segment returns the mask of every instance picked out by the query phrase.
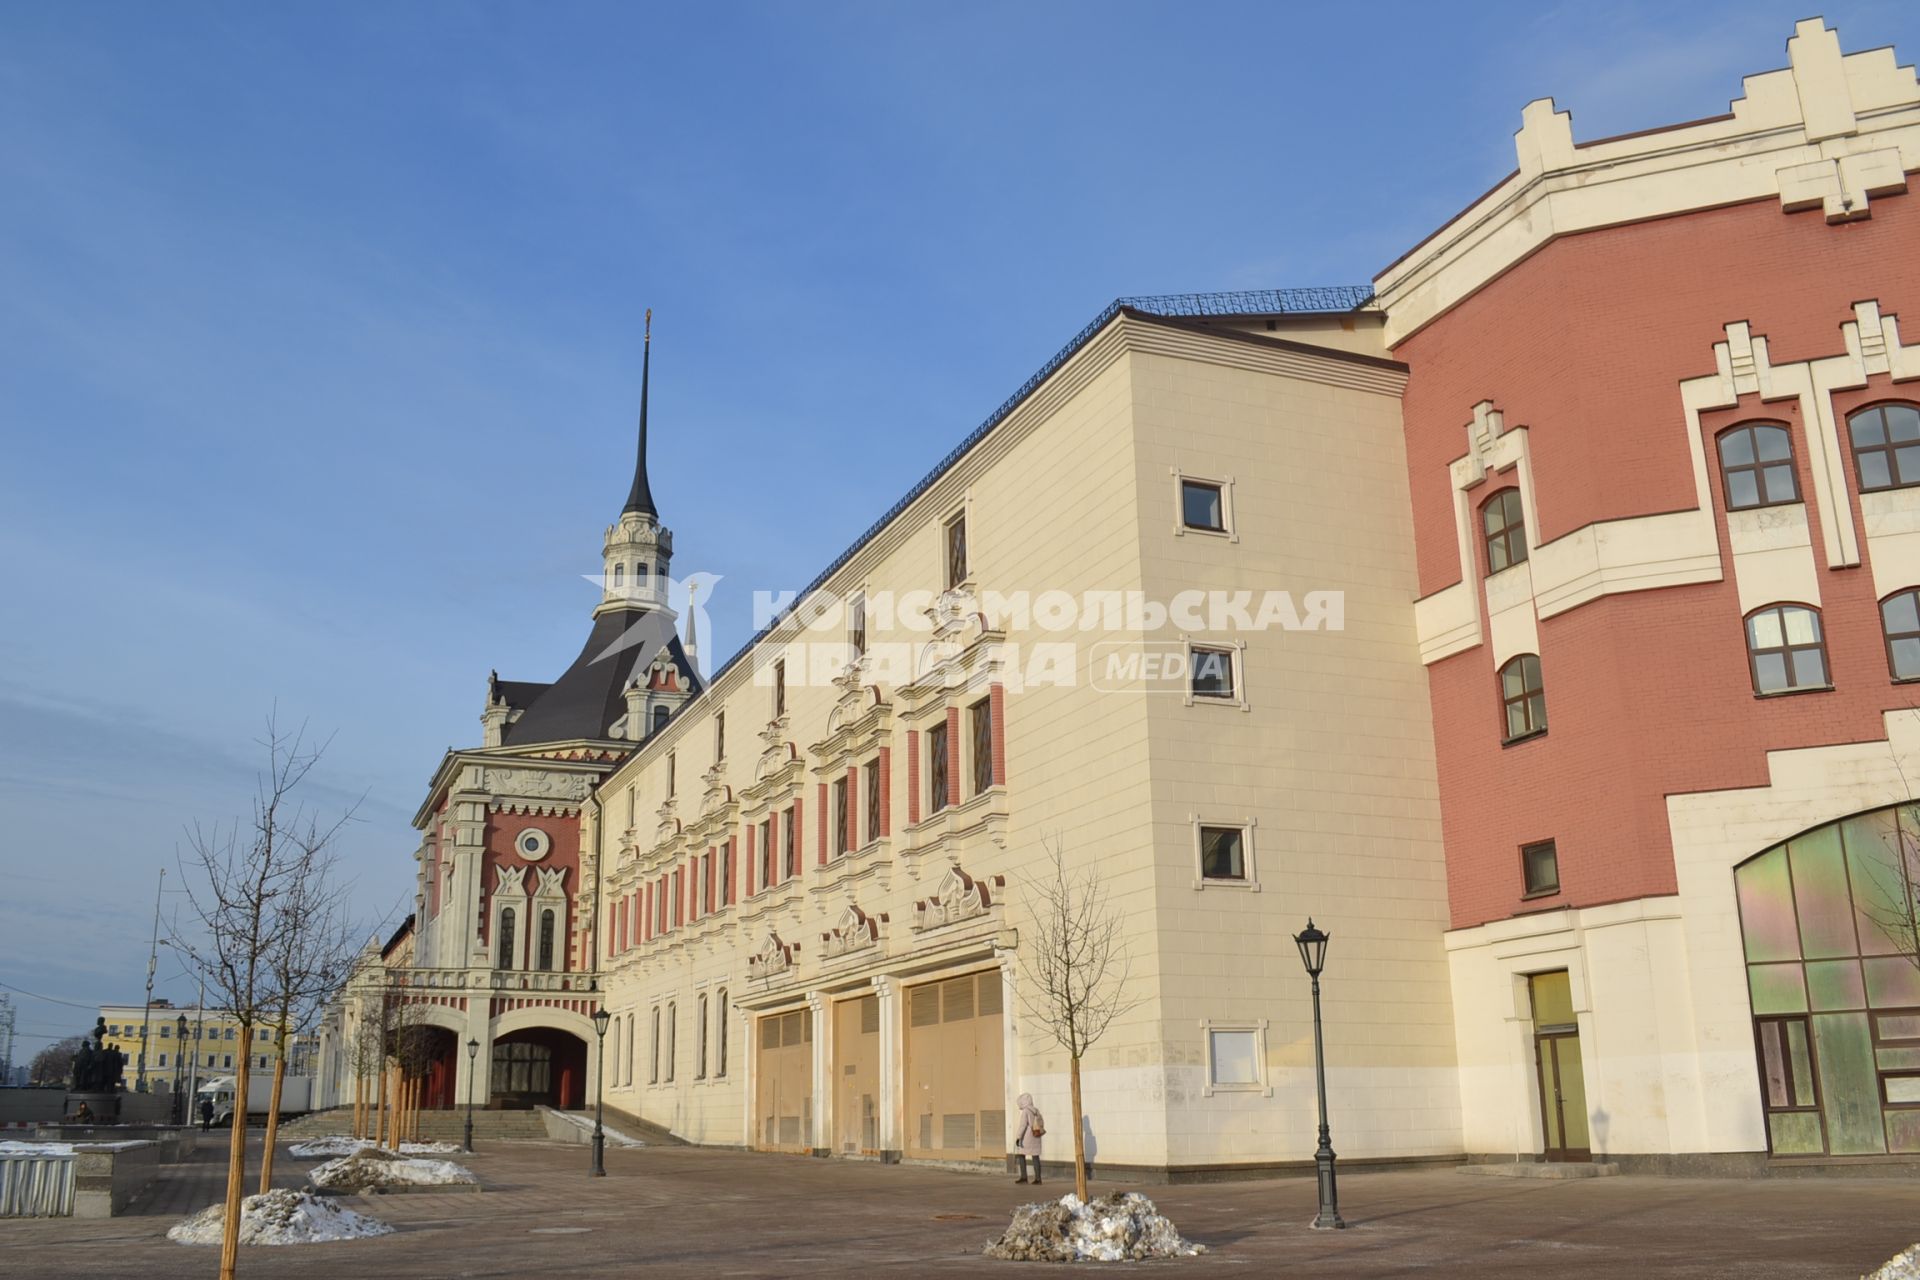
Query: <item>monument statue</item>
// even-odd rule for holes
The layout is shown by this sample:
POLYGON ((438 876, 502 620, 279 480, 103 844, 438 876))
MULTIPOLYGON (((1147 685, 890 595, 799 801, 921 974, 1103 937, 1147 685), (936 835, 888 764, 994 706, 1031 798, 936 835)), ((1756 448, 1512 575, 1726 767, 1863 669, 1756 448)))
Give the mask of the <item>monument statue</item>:
POLYGON ((83 1037, 82 1043, 73 1060, 72 1090, 77 1093, 97 1093, 97 1080, 99 1072, 99 1063, 93 1040, 89 1037, 83 1037))

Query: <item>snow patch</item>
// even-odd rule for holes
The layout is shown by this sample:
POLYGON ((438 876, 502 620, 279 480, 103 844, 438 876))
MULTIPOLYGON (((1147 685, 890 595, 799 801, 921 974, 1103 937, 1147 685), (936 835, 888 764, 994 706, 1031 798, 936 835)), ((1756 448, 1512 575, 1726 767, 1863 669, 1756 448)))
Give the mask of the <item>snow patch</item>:
POLYGON ((0 1155, 29 1155, 60 1156, 71 1155, 74 1151, 74 1144, 67 1142, 33 1142, 13 1140, 0 1141, 0 1155))
POLYGON ((1133 1261, 1163 1257, 1192 1256, 1206 1252, 1205 1246, 1186 1241, 1145 1195, 1129 1191, 1083 1202, 1071 1192, 1056 1202, 1025 1205, 1015 1210, 1008 1232, 982 1250, 986 1256, 1017 1261, 1133 1261))
MULTIPOLYGON (((328 1136, 290 1144, 287 1154, 296 1159, 329 1159, 348 1156, 377 1145, 373 1140, 338 1136, 328 1136)), ((443 1142, 402 1142, 399 1154, 409 1155, 451 1154, 463 1150, 458 1144, 443 1142)))
MULTIPOLYGON (((318 1243, 375 1236, 392 1233, 392 1226, 305 1191, 278 1189, 244 1198, 238 1242, 247 1245, 284 1245, 318 1243)), ((212 1205, 170 1228, 167 1237, 181 1244, 221 1245, 225 1222, 225 1203, 212 1205)))
POLYGON ((1862 1280, 1920 1280, 1920 1245, 1915 1245, 1902 1252, 1868 1275, 1862 1280))
POLYGON ((478 1181, 469 1169, 449 1161, 404 1158, 378 1148, 369 1147, 342 1158, 331 1160, 312 1169, 307 1176, 313 1184, 325 1190, 350 1193, 404 1186, 473 1185, 478 1181))

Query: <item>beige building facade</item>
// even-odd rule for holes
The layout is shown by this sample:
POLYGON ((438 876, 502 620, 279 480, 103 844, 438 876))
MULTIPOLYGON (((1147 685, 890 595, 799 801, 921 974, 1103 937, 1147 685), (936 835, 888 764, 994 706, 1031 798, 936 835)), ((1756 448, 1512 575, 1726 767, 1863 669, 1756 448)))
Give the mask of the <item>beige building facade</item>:
POLYGON ((1168 1174, 1307 1161, 1314 1136, 1310 990, 1291 936, 1313 915, 1335 935, 1328 985, 1329 1071, 1347 1160, 1456 1155, 1461 1148, 1443 929, 1445 894, 1426 694, 1407 602, 1413 590, 1397 400, 1405 370, 1380 355, 1378 317, 1301 313, 1269 294, 1267 314, 1184 319, 1118 306, 711 681, 705 692, 607 777, 583 821, 583 843, 606 869, 599 915, 609 1030, 607 1102, 698 1142, 875 1158, 1000 1162, 1018 1093, 1067 1124, 1067 1060, 1030 1006, 1031 886, 1058 850, 1070 877, 1093 875, 1124 926, 1133 1005, 1083 1063, 1089 1148, 1102 1165, 1168 1174))

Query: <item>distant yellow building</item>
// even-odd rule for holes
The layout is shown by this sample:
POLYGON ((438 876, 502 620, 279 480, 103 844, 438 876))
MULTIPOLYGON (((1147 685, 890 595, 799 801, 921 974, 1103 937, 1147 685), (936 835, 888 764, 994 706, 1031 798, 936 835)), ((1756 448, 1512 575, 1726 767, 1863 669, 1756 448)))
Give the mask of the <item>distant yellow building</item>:
MULTIPOLYGON (((163 1079, 170 1085, 177 1070, 184 1076, 197 1074, 200 1080, 236 1070, 240 1024, 228 1010, 177 1005, 159 998, 150 1005, 102 1005, 99 1013, 108 1031, 103 1042, 119 1050, 126 1057, 125 1078, 129 1089, 135 1086, 139 1078, 144 1029, 148 1080, 163 1079), (180 1019, 185 1017, 186 1041, 181 1040, 180 1019)), ((251 1062, 253 1070, 271 1070, 282 1043, 279 1029, 262 1025, 255 1029, 251 1062)), ((311 1061, 314 1040, 310 1037, 296 1037, 290 1045, 289 1074, 303 1074, 311 1061)))

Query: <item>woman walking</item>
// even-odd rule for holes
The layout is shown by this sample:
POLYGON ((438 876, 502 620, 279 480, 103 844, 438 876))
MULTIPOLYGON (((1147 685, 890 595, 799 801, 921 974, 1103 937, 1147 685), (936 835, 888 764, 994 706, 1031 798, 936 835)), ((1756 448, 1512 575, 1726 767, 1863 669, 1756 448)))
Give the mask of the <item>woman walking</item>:
POLYGON ((1046 1131, 1042 1114, 1036 1109, 1031 1094, 1023 1093, 1017 1099, 1022 1121, 1016 1144, 1020 1173, 1017 1183, 1042 1184, 1041 1168, 1042 1140, 1046 1131), (1027 1161, 1032 1160, 1032 1178, 1027 1177, 1027 1161))

